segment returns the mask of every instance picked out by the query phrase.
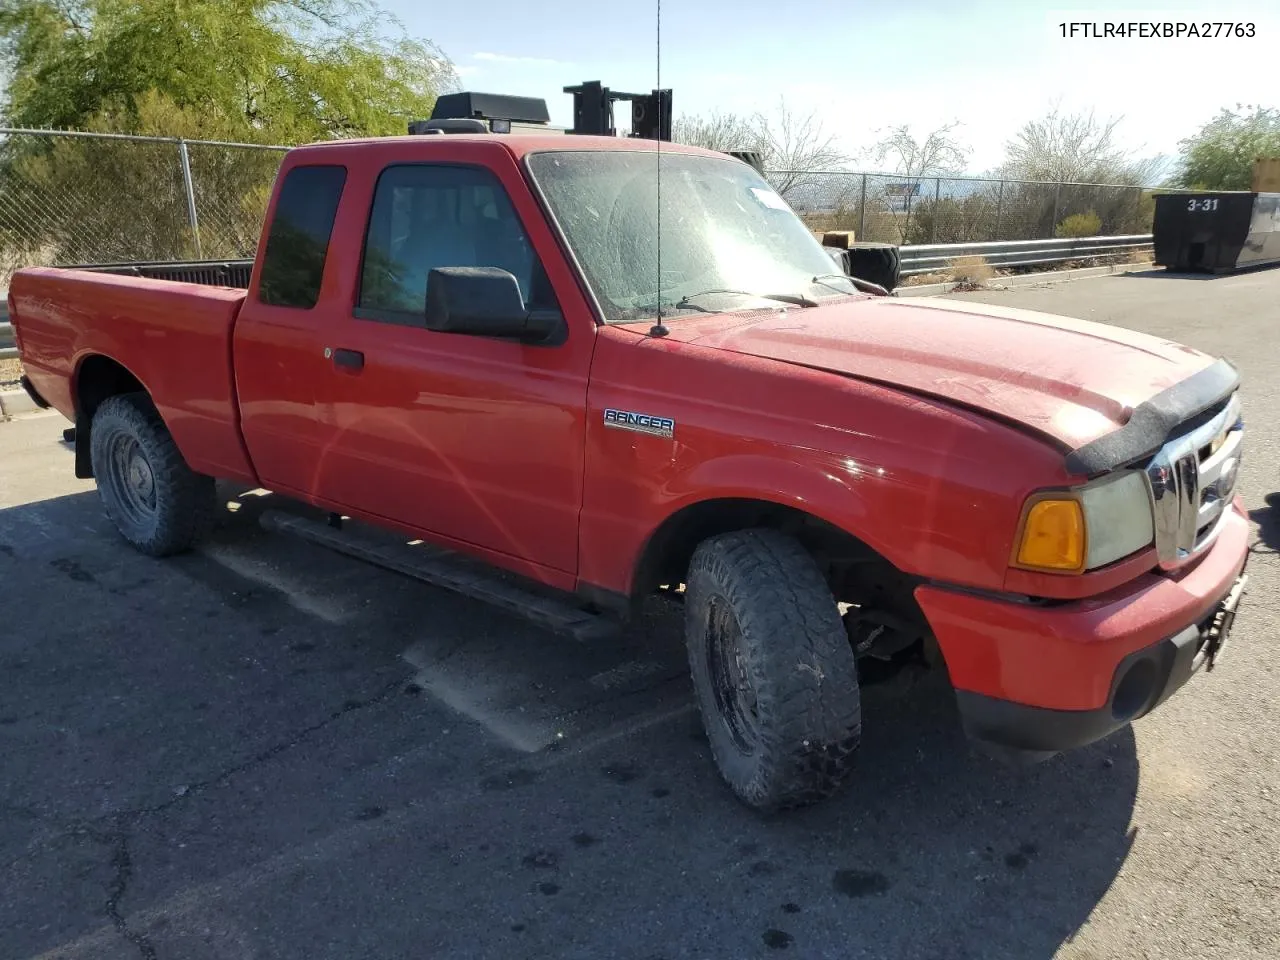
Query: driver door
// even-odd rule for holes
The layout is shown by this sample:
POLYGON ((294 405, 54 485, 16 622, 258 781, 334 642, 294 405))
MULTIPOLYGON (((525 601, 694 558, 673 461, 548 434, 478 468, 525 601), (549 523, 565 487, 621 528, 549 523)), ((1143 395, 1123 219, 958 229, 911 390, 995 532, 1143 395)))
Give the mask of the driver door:
MULTIPOLYGON (((321 482, 325 498, 476 549, 547 581, 576 572, 578 519, 583 471, 586 397, 594 326, 590 316, 566 317, 566 336, 547 346, 425 329, 426 278, 434 266, 495 266, 513 273, 530 308, 559 310, 561 302, 574 302, 554 289, 530 238, 526 220, 539 215, 520 179, 513 181, 528 206, 522 218, 502 177, 485 165, 416 163, 387 166, 376 179, 355 306, 329 330, 335 362, 326 375, 319 405, 328 421, 329 442, 323 458, 321 482)), ((513 163, 506 176, 520 177, 513 163)))

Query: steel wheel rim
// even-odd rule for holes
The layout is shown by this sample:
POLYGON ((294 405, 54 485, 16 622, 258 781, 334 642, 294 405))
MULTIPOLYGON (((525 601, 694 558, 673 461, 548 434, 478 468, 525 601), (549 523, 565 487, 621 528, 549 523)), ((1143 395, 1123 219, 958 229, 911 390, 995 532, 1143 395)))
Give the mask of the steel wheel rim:
POLYGON ((135 438, 126 434, 119 434, 111 438, 107 452, 108 478, 115 494, 115 499, 126 521, 135 526, 144 527, 155 517, 157 509, 156 484, 153 470, 140 445, 135 438))
POLYGON ((742 633, 736 617, 726 602, 717 597, 711 601, 707 627, 707 663, 712 692, 718 714, 725 726, 735 747, 745 756, 755 751, 759 738, 759 722, 756 694, 742 654, 742 633))

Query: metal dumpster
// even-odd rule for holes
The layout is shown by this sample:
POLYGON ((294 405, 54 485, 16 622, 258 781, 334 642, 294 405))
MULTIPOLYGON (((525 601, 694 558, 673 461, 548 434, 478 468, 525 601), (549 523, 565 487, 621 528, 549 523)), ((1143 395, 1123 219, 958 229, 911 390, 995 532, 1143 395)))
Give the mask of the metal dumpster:
POLYGON ((1280 193, 1224 192, 1177 192, 1156 194, 1153 232, 1154 260, 1156 264, 1177 271, 1207 271, 1215 273, 1280 261, 1280 193))

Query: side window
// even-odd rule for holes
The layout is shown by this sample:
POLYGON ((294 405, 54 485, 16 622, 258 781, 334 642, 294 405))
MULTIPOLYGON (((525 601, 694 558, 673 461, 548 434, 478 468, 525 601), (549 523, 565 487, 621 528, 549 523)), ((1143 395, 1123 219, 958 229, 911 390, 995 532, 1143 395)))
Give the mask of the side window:
POLYGON ((555 308, 556 303, 544 270, 501 184, 492 173, 481 168, 437 165, 399 165, 386 168, 380 175, 375 192, 366 241, 358 306, 364 310, 421 316, 425 308, 428 275, 432 268, 451 266, 493 266, 513 273, 529 308, 555 308))
POLYGON ((259 299, 263 304, 308 309, 314 307, 318 299, 331 233, 346 178, 346 169, 339 166, 300 166, 290 170, 282 183, 263 257, 259 299))

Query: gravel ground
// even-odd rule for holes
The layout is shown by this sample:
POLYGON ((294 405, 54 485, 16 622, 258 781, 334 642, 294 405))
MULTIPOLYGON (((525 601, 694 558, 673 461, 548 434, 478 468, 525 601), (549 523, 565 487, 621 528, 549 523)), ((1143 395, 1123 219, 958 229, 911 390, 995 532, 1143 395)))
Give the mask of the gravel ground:
POLYGON ((1280 270, 1204 280, 1143 273, 965 296, 1128 325, 1230 356, 1244 372, 1248 432, 1242 491, 1258 527, 1250 591, 1238 619, 1230 657, 1147 718, 1101 744, 1016 772, 970 754, 944 689, 925 683, 906 695, 870 690, 857 781, 834 802, 796 814, 762 820, 731 800, 715 775, 691 705, 676 611, 657 602, 619 643, 584 646, 557 639, 487 608, 257 529, 253 514, 271 499, 226 491, 238 508, 200 551, 162 563, 128 550, 105 523, 90 484, 73 479, 60 419, 45 413, 0 425, 0 577, 9 621, 0 635, 0 958, 315 958, 396 957, 740 958, 766 956, 993 960, 1280 957, 1280 693, 1276 646, 1280 382, 1268 347, 1280 317, 1280 270))
POLYGON ((0 388, 12 387, 17 385, 22 372, 21 360, 11 359, 0 359, 0 388))

